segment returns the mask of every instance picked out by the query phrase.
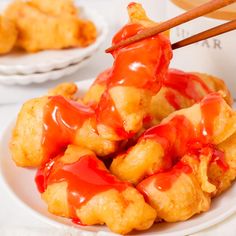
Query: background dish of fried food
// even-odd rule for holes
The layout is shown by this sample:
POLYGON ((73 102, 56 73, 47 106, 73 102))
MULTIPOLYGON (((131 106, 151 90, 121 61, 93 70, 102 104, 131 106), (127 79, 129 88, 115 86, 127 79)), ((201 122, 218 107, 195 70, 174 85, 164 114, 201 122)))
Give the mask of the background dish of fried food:
MULTIPOLYGON (((106 38, 108 30, 107 24, 101 15, 96 12, 95 10, 81 5, 79 6, 81 18, 89 19, 94 23, 98 31, 98 35, 96 41, 87 47, 81 48, 76 48, 60 50, 51 50, 43 51, 31 54, 27 53, 23 51, 16 51, 0 57, 0 73, 8 75, 25 74, 32 74, 36 72, 47 72, 53 69, 57 69, 64 68, 69 65, 76 63, 89 56, 92 56, 98 49, 106 38)), ((0 1, 0 12, 2 12, 8 3, 0 1)))
MULTIPOLYGON (((88 231, 88 235, 92 232, 96 235, 101 235, 105 231, 108 235, 114 235, 113 233, 109 233, 107 227, 102 226, 80 227, 73 224, 70 220, 61 218, 48 213, 46 205, 42 201, 34 183, 34 176, 36 170, 19 168, 15 166, 10 157, 8 145, 12 129, 14 122, 10 122, 9 126, 6 128, 5 132, 2 133, 0 141, 0 167, 1 179, 4 183, 5 187, 2 191, 6 189, 19 204, 44 222, 56 227, 65 229, 70 225, 83 232, 88 231)), ((145 232, 141 232, 141 235, 146 235, 153 236, 157 234, 161 236, 170 236, 187 235, 209 227, 217 223, 222 221, 229 216, 236 212, 236 207, 235 203, 236 199, 236 186, 234 183, 230 189, 217 198, 213 200, 212 205, 209 211, 194 217, 185 222, 173 223, 165 223, 157 224, 149 230, 145 232)), ((89 87, 93 80, 85 80, 77 83, 81 93, 85 92, 89 87)), ((138 235, 134 231, 133 234, 138 235)), ((15 109, 15 114, 18 112, 15 109)))

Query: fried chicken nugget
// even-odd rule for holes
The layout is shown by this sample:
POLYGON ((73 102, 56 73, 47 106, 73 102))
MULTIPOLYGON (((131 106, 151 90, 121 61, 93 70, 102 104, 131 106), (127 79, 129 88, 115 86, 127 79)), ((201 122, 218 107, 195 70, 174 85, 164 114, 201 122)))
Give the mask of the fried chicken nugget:
MULTIPOLYGON (((210 75, 195 72, 189 73, 174 69, 169 69, 168 71, 167 78, 165 78, 161 89, 156 95, 152 97, 151 104, 148 112, 151 119, 145 123, 145 128, 147 128, 160 123, 162 119, 163 119, 176 110, 186 108, 191 106, 195 103, 200 101, 204 96, 212 92, 220 92, 228 104, 232 106, 232 97, 230 93, 223 80, 222 80, 210 75)), ((110 76, 111 69, 107 69, 102 73, 98 76, 85 95, 83 100, 85 104, 92 104, 96 107, 102 95, 106 89, 108 80, 110 76)))
POLYGON ((2 16, 0 16, 0 55, 3 54, 10 52, 14 46, 16 42, 17 38, 17 31, 15 26, 14 23, 7 18, 2 16))
MULTIPOLYGON (((96 152, 99 156, 105 156, 116 151, 118 147, 118 143, 107 140, 98 135, 96 128, 96 124, 93 110, 81 104, 68 100, 67 100, 60 96, 55 96, 49 97, 45 96, 27 101, 22 107, 19 113, 16 124, 13 131, 10 146, 13 159, 17 165, 22 166, 36 167, 41 165, 41 164, 60 152, 67 147, 67 145, 72 143, 85 146, 96 152)), ((60 91, 62 95, 68 95, 63 89, 57 87, 56 91, 57 95, 60 91)), ((74 90, 69 91, 69 97, 73 94, 74 90)), ((55 93, 55 91, 51 91, 50 93, 55 93)))
POLYGON ((76 94, 78 90, 78 88, 76 84, 74 83, 69 83, 65 82, 58 85, 54 88, 48 91, 48 96, 55 96, 60 95, 66 98, 71 100, 75 100, 77 99, 76 94))
POLYGON ((194 215, 208 210, 210 206, 211 200, 210 195, 203 192, 199 184, 197 179, 189 166, 180 162, 169 171, 162 173, 156 174, 144 180, 138 184, 137 189, 146 196, 150 204, 156 211, 158 217, 168 222, 174 222, 183 221, 188 219, 194 215))
POLYGON ((173 112, 180 109, 186 108, 191 106, 195 103, 200 101, 203 97, 212 92, 220 92, 228 104, 232 106, 232 98, 228 89, 225 84, 223 80, 207 74, 192 72, 189 73, 174 69, 169 69, 167 76, 163 81, 163 85, 161 89, 152 99, 150 110, 150 116, 152 117, 152 121, 150 124, 150 126, 160 123, 162 119, 163 119, 173 112))
POLYGON ((117 156, 113 161, 110 168, 111 172, 121 179, 136 184, 146 176, 153 174, 161 170, 170 168, 176 161, 187 153, 192 144, 200 142, 218 145, 232 135, 236 130, 236 113, 233 111, 219 94, 209 94, 198 104, 196 104, 191 107, 174 112, 161 122, 161 124, 153 127, 144 132, 136 145, 132 147, 125 153, 117 156), (207 137, 207 140, 204 140, 203 136, 207 137))
POLYGON ((43 97, 39 98, 33 99, 27 102, 22 106, 21 110, 18 115, 16 123, 12 133, 12 137, 10 143, 10 147, 12 158, 18 166, 27 166, 32 167, 39 166, 43 159, 43 150, 41 146, 43 131, 42 124, 43 126, 43 110, 45 105, 48 101, 48 97, 43 97))
POLYGON ((51 213, 69 218, 78 219, 81 223, 86 225, 105 224, 114 232, 122 234, 126 234, 134 229, 141 230, 148 229, 153 223, 156 217, 155 210, 145 202, 144 198, 137 190, 126 183, 118 180, 115 176, 111 175, 102 162, 89 150, 76 146, 70 145, 63 156, 55 160, 50 169, 40 169, 36 178, 36 182, 42 194, 43 200, 48 204, 48 208, 51 213))
POLYGON ((19 35, 17 43, 18 46, 24 49, 28 52, 36 52, 41 50, 52 49, 60 49, 74 47, 85 46, 89 44, 95 40, 96 36, 96 30, 94 25, 90 22, 85 21, 81 20, 75 16, 66 14, 60 14, 60 16, 49 15, 40 11, 40 10, 35 7, 31 6, 28 2, 24 2, 20 0, 17 0, 8 6, 5 13, 16 25, 19 35), (89 25, 89 30, 83 29, 89 25))
POLYGON ((32 0, 28 0, 29 5, 30 5, 38 9, 42 12, 49 15, 54 15, 59 16, 62 14, 74 15, 75 17, 77 14, 77 9, 75 5, 73 0, 32 0))
POLYGON ((223 151, 222 157, 224 157, 225 163, 223 167, 226 166, 226 168, 225 169, 215 163, 213 163, 209 166, 208 171, 208 175, 209 179, 216 187, 216 189, 212 195, 213 197, 219 195, 230 187, 232 183, 232 181, 234 181, 236 177, 236 133, 235 133, 223 142, 218 145, 219 150, 223 151))
MULTIPOLYGON (((147 113, 150 105, 151 99, 159 90, 161 85, 162 80, 167 70, 170 61, 172 57, 172 53, 169 40, 163 35, 159 35, 149 39, 141 41, 123 48, 115 50, 112 54, 114 58, 114 62, 108 82, 106 90, 101 97, 98 106, 98 131, 104 138, 112 140, 122 140, 128 138, 141 130, 143 126, 143 120, 147 113)), ((126 38, 142 31, 145 27, 143 23, 144 19, 143 19, 138 23, 130 23, 125 26, 114 36, 113 41, 114 45, 126 38)), ((144 12, 140 4, 135 4, 135 3, 128 6, 128 13, 131 14, 132 8, 137 6, 144 12)), ((132 19, 136 16, 132 15, 132 19)))

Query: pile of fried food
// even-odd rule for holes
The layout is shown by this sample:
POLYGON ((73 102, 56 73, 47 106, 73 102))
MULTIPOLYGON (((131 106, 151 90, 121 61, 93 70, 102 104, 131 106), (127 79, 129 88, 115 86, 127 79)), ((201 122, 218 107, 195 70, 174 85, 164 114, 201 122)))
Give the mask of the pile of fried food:
POLYGON ((27 52, 35 52, 50 49, 62 49, 76 47, 84 47, 89 45, 95 41, 97 34, 95 25, 91 21, 79 18, 78 8, 74 5, 73 0, 14 0, 6 9, 0 19, 0 54, 5 54, 10 52, 15 47, 21 48, 27 52))
MULTIPOLYGON (((116 50, 112 54, 114 58, 114 65, 100 74, 83 97, 77 98, 77 88, 75 84, 60 84, 45 96, 27 101, 21 109, 11 138, 10 147, 13 159, 19 167, 38 167, 35 179, 38 189, 50 212, 54 214, 72 219, 76 224, 85 225, 105 224, 115 233, 126 234, 134 230, 144 230, 161 221, 172 222, 184 221, 195 215, 209 210, 212 199, 227 189, 236 176, 236 112, 232 110, 232 98, 223 81, 215 77, 199 73, 188 73, 174 69, 168 69, 172 54, 170 42, 166 33, 155 36, 116 50)), ((128 7, 130 22, 121 29, 113 38, 113 45, 128 37, 137 34, 156 23, 148 19, 141 5, 133 2, 128 7)))

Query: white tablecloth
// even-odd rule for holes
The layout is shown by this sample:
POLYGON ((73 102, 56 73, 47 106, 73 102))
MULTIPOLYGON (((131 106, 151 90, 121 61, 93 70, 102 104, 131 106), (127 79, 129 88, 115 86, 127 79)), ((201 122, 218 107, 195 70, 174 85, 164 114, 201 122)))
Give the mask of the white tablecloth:
MULTIPOLYGON (((16 112, 19 108, 21 103, 28 98, 41 95, 47 91, 47 89, 63 81, 73 81, 91 78, 96 76, 100 71, 111 65, 112 61, 111 56, 107 55, 103 52, 105 47, 108 46, 111 39, 111 35, 115 32, 123 20, 124 23, 125 9, 124 4, 128 2, 127 0, 82 0, 87 4, 93 6, 105 16, 109 24, 110 30, 110 34, 106 42, 103 47, 91 61, 87 66, 81 69, 75 74, 66 78, 61 79, 61 80, 38 85, 20 86, 6 86, 0 85, 0 133, 2 132, 9 120, 16 116, 16 112)), ((54 235, 52 236, 61 235, 79 235, 72 232, 64 232, 53 228, 33 217, 29 212, 22 208, 13 200, 9 196, 7 192, 3 191, 3 185, 0 178, 0 236, 23 236, 54 235)), ((222 235, 229 236, 236 236, 236 214, 225 221, 209 229, 197 234, 199 236, 207 235, 222 236, 222 235)), ((143 0, 143 1, 148 9, 149 15, 157 19, 156 15, 163 17, 165 0, 143 0), (156 13, 155 9, 159 9, 156 13)))

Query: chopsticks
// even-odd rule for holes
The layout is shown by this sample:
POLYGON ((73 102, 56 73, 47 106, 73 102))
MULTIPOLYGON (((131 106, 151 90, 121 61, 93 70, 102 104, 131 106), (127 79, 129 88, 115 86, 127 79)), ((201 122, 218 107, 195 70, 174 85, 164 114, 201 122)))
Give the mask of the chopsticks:
POLYGON ((125 40, 124 40, 117 44, 107 49, 106 50, 107 53, 115 50, 118 48, 123 47, 143 39, 151 37, 157 34, 168 30, 172 28, 204 15, 231 4, 235 2, 236 2, 236 0, 212 0, 208 2, 190 10, 185 13, 182 14, 158 25, 154 27, 149 28, 142 31, 142 33, 136 35, 125 40))
POLYGON ((224 24, 213 28, 202 32, 180 41, 173 44, 172 43, 172 47, 173 51, 175 49, 181 48, 186 46, 200 41, 203 40, 219 35, 236 29, 236 19, 234 20, 233 20, 224 24))

